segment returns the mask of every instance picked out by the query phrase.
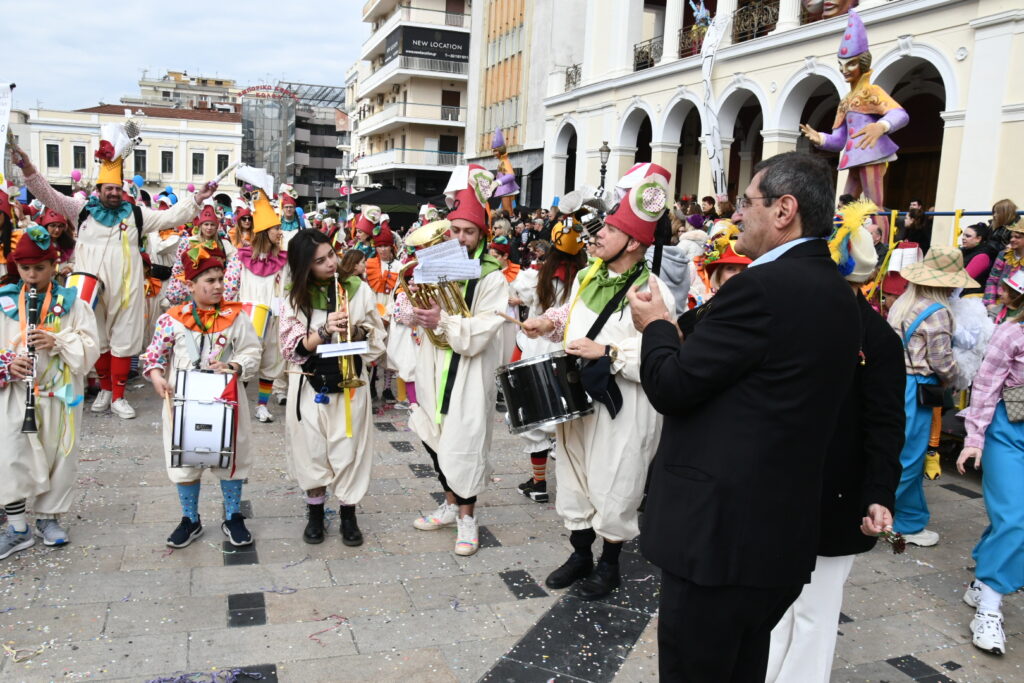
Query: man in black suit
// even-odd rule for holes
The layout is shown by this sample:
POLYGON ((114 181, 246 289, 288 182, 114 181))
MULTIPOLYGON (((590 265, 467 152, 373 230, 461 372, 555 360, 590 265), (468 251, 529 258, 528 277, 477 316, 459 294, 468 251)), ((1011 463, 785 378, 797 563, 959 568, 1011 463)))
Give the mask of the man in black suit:
POLYGON ((825 240, 832 230, 834 179, 826 163, 810 154, 786 153, 761 162, 738 204, 744 229, 734 249, 755 259, 747 270, 729 280, 712 300, 706 315, 683 345, 670 315, 656 293, 629 294, 634 322, 642 332, 641 381, 650 401, 666 418, 654 463, 641 543, 643 554, 663 570, 659 619, 660 672, 662 681, 764 681, 771 630, 808 580, 815 564, 823 462, 843 398, 847 395, 858 360, 861 322, 855 297, 832 261, 825 240))

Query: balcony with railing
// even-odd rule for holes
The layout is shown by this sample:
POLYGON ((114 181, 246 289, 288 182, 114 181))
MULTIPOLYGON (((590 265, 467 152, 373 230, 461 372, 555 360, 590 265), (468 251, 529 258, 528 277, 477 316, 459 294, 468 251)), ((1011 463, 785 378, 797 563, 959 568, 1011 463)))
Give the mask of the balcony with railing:
POLYGON ((462 153, 436 150, 429 150, 397 148, 365 156, 356 160, 358 173, 371 173, 393 168, 418 168, 434 170, 445 170, 465 163, 465 158, 462 153))
POLYGON ((635 44, 634 49, 634 61, 633 70, 638 71, 653 67, 660 61, 663 53, 663 36, 657 36, 648 40, 635 44))
POLYGON ((413 7, 406 5, 399 5, 391 15, 376 23, 372 33, 362 45, 360 59, 368 59, 383 51, 386 38, 401 24, 416 24, 443 27, 456 30, 470 30, 471 15, 467 13, 457 13, 440 10, 413 7))
POLYGON ((679 31, 678 38, 678 48, 677 57, 684 58, 700 54, 703 43, 704 37, 707 31, 706 27, 698 25, 693 25, 689 26, 685 26, 679 31))
POLYGON ((733 14, 732 29, 732 41, 737 43, 765 36, 774 30, 779 19, 779 0, 756 0, 741 7, 733 14))
POLYGON ((361 120, 360 135, 368 135, 381 132, 405 123, 432 124, 447 126, 464 127, 466 122, 466 111, 465 107, 407 102, 396 102, 385 106, 382 110, 361 120))
POLYGON ((468 62, 458 62, 428 58, 401 55, 384 64, 360 83, 359 98, 370 96, 378 89, 391 83, 394 78, 406 75, 415 75, 407 72, 417 72, 417 76, 457 80, 468 80, 468 62))
POLYGON ((565 91, 567 92, 576 88, 579 87, 581 80, 581 64, 578 63, 568 66, 565 73, 565 91))

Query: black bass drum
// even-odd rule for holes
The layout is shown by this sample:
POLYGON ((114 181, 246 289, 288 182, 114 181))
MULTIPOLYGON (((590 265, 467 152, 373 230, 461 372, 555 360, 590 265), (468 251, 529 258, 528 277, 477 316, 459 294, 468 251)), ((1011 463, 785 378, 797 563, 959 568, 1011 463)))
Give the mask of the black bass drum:
POLYGON ((584 389, 580 376, 579 359, 562 351, 557 351, 502 366, 496 372, 496 381, 504 397, 508 409, 506 418, 512 434, 519 434, 534 429, 549 427, 590 414, 594 411, 591 399, 584 389))

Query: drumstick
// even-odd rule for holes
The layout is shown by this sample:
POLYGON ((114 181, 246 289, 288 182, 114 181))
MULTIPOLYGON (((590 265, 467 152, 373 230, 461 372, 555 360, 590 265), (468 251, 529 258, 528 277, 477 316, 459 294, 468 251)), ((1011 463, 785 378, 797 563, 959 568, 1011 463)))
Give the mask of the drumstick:
POLYGON ((164 394, 165 404, 168 411, 168 414, 172 424, 174 420, 174 414, 170 391, 164 394))
POLYGON ((515 324, 521 328, 525 328, 525 325, 519 320, 499 311, 495 311, 495 314, 507 321, 515 324))

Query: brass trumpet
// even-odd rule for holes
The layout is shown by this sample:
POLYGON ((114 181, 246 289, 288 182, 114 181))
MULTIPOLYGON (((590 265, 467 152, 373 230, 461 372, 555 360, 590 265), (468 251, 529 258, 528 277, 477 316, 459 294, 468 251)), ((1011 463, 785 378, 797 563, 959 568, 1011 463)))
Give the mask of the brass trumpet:
MULTIPOLYGON (((357 377, 354 358, 346 355, 338 356, 339 370, 342 378, 337 388, 348 389, 364 386, 365 382, 357 377)), ((336 295, 335 299, 336 303, 335 312, 345 311, 347 316, 347 322, 345 334, 338 333, 339 341, 347 343, 352 341, 352 323, 349 315, 349 302, 347 291, 340 284, 338 273, 334 273, 336 295)))
MULTIPOLYGON (((434 301, 448 314, 469 318, 472 314, 462 293, 462 289, 457 282, 446 282, 417 284, 414 293, 408 281, 408 272, 416 266, 418 261, 414 258, 402 267, 397 274, 398 285, 410 301, 416 308, 425 309, 431 308, 434 301)), ((450 227, 450 223, 445 220, 429 223, 409 233, 405 241, 406 245, 415 248, 423 248, 436 245, 443 241, 450 227)), ((435 347, 446 350, 451 347, 443 333, 437 330, 424 329, 429 339, 435 347)))

